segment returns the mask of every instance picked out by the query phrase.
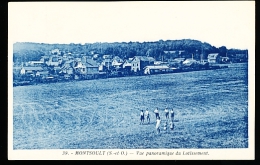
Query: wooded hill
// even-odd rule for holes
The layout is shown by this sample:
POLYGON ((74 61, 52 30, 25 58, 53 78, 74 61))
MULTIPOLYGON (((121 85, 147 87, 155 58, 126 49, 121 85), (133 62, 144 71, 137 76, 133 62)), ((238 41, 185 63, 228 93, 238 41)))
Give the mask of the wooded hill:
POLYGON ((190 39, 183 39, 181 40, 167 40, 165 41, 161 40, 153 42, 117 42, 109 43, 105 42, 101 43, 101 42, 81 44, 77 44, 73 43, 69 44, 50 44, 42 43, 22 42, 18 42, 13 44, 13 62, 17 64, 18 63, 25 62, 33 60, 38 60, 44 55, 49 55, 51 50, 56 49, 60 49, 62 55, 69 52, 75 56, 90 55, 93 53, 102 55, 106 54, 114 56, 118 56, 124 59, 130 58, 136 56, 148 56, 153 57, 157 60, 164 59, 169 59, 170 57, 163 52, 165 51, 184 50, 187 58, 191 57, 193 53, 195 59, 201 58, 200 54, 203 54, 203 58, 207 58, 208 53, 220 53, 220 56, 227 56, 231 58, 236 58, 236 54, 246 54, 246 57, 242 57, 247 59, 247 50, 233 49, 228 49, 224 46, 217 48, 213 46, 208 43, 190 39))

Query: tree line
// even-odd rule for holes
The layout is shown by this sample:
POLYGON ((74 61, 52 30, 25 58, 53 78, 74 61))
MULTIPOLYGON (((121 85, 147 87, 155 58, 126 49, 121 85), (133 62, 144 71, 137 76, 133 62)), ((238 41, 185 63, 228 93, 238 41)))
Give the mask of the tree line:
POLYGON ((91 53, 102 55, 106 54, 114 56, 118 56, 123 59, 131 58, 135 56, 148 56, 153 57, 157 60, 164 58, 170 58, 170 55, 166 55, 163 51, 181 50, 185 50, 186 55, 190 56, 193 54, 195 58, 199 59, 201 54, 203 54, 205 59, 209 53, 219 53, 223 57, 235 58, 236 54, 246 54, 247 59, 247 50, 233 49, 227 49, 224 45, 218 48, 207 43, 196 40, 188 39, 183 39, 181 40, 161 40, 153 42, 114 42, 112 43, 102 42, 79 44, 75 43, 65 44, 52 44, 40 43, 24 42, 20 42, 14 43, 13 48, 13 62, 17 64, 29 61, 38 60, 44 55, 49 55, 51 50, 58 49, 62 51, 61 55, 68 52, 72 53, 74 56, 91 55, 91 53))

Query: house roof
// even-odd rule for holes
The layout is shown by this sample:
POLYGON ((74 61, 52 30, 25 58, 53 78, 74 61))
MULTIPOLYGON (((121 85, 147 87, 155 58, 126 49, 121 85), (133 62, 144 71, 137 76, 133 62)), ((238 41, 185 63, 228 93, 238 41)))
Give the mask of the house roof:
POLYGON ((98 67, 98 65, 95 61, 91 59, 87 59, 86 62, 86 67, 98 67))
POLYGON ((77 61, 75 64, 74 68, 82 68, 86 66, 81 62, 81 61, 77 61))
POLYGON ((35 74, 37 75, 41 75, 39 74, 44 75, 48 75, 49 73, 49 71, 39 71, 35 74))
POLYGON ((185 65, 190 65, 194 63, 198 63, 199 62, 193 59, 187 59, 182 63, 185 65))
POLYGON ((173 61, 184 61, 186 59, 184 58, 177 58, 173 59, 173 61))
POLYGON ((124 63, 131 63, 132 59, 133 58, 124 60, 124 63))
POLYGON ((208 54, 208 59, 216 59, 219 54, 220 53, 210 53, 212 54, 208 54))
POLYGON ((23 69, 30 71, 38 71, 45 70, 41 67, 23 67, 23 69))
POLYGON ((131 62, 133 60, 126 59, 125 61, 124 59, 123 65, 126 66, 131 66, 132 65, 131 62))
POLYGON ((155 66, 147 66, 144 68, 149 68, 150 70, 153 69, 169 69, 169 67, 165 65, 157 65, 155 66))
POLYGON ((112 64, 115 66, 119 66, 123 64, 124 63, 117 63, 119 62, 112 64))

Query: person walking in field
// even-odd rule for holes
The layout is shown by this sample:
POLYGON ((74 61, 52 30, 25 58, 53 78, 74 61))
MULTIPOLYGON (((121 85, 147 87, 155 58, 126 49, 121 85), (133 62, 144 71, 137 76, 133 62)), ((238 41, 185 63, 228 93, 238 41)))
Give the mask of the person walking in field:
POLYGON ((144 124, 144 114, 143 110, 141 110, 140 115, 140 124, 144 124))
POLYGON ((167 121, 166 121, 163 128, 165 132, 166 130, 167 132, 167 123, 168 125, 167 121))
POLYGON ((172 108, 170 111, 170 116, 172 123, 174 120, 174 112, 172 108))
POLYGON ((170 130, 172 130, 172 132, 174 128, 174 124, 172 120, 169 124, 170 126, 170 130))
POLYGON ((156 131, 158 135, 160 132, 160 121, 161 123, 160 117, 157 117, 156 122, 156 131))
POLYGON ((146 109, 145 113, 146 119, 149 125, 150 121, 150 115, 148 109, 146 109))
POLYGON ((157 107, 154 111, 156 119, 159 117, 159 111, 157 107))
POLYGON ((165 117, 167 121, 169 118, 169 111, 167 107, 166 106, 165 113, 165 117))

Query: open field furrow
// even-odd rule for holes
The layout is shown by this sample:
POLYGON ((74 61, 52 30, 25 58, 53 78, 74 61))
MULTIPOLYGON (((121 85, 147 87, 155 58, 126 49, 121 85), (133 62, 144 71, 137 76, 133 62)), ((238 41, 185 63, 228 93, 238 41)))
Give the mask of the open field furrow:
POLYGON ((39 121, 38 114, 39 113, 37 113, 32 105, 29 106, 33 109, 33 114, 30 114, 34 116, 36 123, 35 124, 38 128, 49 129, 48 125, 45 125, 40 119, 39 121))
POLYGON ((29 123, 28 125, 29 120, 27 120, 26 116, 27 118, 27 113, 26 115, 25 110, 23 106, 20 106, 23 112, 22 113, 22 120, 25 126, 24 132, 25 130, 25 132, 29 131, 29 134, 33 132, 32 127, 30 127, 29 123))

